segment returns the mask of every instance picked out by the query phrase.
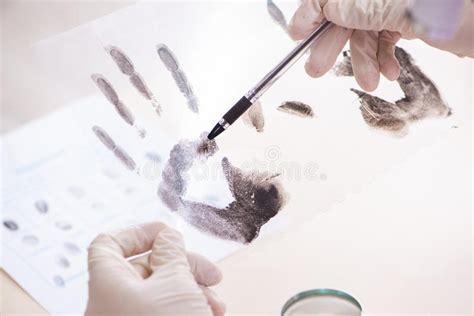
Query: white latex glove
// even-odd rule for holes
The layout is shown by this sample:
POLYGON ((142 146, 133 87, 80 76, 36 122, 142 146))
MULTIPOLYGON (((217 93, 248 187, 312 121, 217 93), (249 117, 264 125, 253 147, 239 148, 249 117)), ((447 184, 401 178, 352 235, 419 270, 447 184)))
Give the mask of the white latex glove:
POLYGON ((320 41, 316 42, 311 49, 310 56, 305 66, 306 72, 313 77, 320 77, 332 68, 339 54, 349 39, 354 75, 361 88, 367 91, 372 91, 377 88, 381 73, 389 80, 396 80, 400 73, 400 66, 394 54, 395 45, 401 37, 407 39, 420 38, 432 46, 451 52, 460 56, 467 56, 474 57, 474 5, 472 1, 466 0, 459 29, 452 39, 442 42, 431 41, 415 34, 413 27, 405 14, 410 0, 303 0, 293 17, 289 26, 289 35, 296 40, 301 40, 310 34, 320 23, 325 18, 337 25, 329 30, 320 41))
POLYGON ((182 237, 179 232, 159 222, 154 222, 133 227, 108 234, 101 234, 90 244, 88 257, 89 271, 89 299, 86 311, 86 316, 99 315, 163 315, 167 316, 192 315, 224 315, 225 307, 219 300, 214 292, 207 287, 219 283, 222 278, 220 270, 212 263, 200 255, 190 253, 186 253, 182 237), (145 253, 151 249, 150 254, 128 261, 126 258, 145 253))

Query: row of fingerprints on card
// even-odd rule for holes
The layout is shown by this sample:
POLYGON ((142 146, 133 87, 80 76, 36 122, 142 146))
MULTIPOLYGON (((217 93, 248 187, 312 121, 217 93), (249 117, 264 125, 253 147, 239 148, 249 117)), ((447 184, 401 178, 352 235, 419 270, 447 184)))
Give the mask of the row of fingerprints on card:
MULTIPOLYGON (((23 261, 34 271, 52 286, 63 289, 71 282, 82 280, 87 277, 87 247, 97 234, 154 219, 172 224, 173 220, 169 212, 160 211, 154 196, 149 194, 149 188, 140 181, 135 181, 122 171, 120 166, 111 164, 84 178, 66 174, 59 183, 26 193, 22 198, 4 202, 2 216, 2 230, 4 253, 12 254, 23 261)), ((47 169, 54 170, 56 166, 52 163, 47 169)), ((21 183, 27 183, 28 179, 22 179, 21 183)), ((38 179, 31 179, 32 183, 38 179)))

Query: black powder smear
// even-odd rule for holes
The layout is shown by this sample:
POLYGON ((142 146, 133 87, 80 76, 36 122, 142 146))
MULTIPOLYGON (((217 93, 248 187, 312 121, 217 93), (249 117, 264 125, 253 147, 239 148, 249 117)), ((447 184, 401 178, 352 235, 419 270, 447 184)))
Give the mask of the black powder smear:
POLYGON ((286 33, 288 28, 286 19, 284 15, 278 6, 271 0, 267 0, 267 10, 269 14, 273 21, 277 24, 278 24, 286 33))
POLYGON ((266 223, 279 212, 285 203, 286 198, 280 182, 276 180, 276 175, 265 173, 254 172, 246 174, 241 170, 232 165, 227 158, 223 158, 222 165, 230 190, 235 200, 222 209, 207 204, 183 200, 184 207, 179 211, 185 220, 201 230, 221 238, 244 243, 250 243, 257 237, 262 226, 266 223))
POLYGON ((197 148, 197 153, 202 156, 208 157, 214 154, 218 149, 217 144, 216 142, 211 140, 211 141, 204 139, 199 142, 197 148))
MULTIPOLYGON (((441 117, 447 117, 451 114, 451 110, 441 96, 438 89, 434 84, 420 69, 415 63, 411 56, 402 48, 396 47, 395 54, 401 66, 401 73, 397 81, 405 96, 394 103, 390 102, 356 89, 350 89, 359 96, 360 105, 360 110, 364 120, 369 126, 386 131, 402 135, 407 134, 410 123, 428 118, 441 117)), ((336 66, 335 71, 337 75, 353 75, 352 71, 352 67, 348 68, 351 63, 349 54, 345 54, 343 62, 336 66)))
POLYGON ((199 107, 198 100, 187 77, 184 72, 180 67, 179 63, 176 57, 169 47, 164 44, 159 44, 156 49, 157 49, 157 53, 160 59, 168 70, 170 71, 175 82, 178 88, 187 100, 188 108, 195 113, 198 113, 199 107))
POLYGON ((124 75, 128 76, 131 83, 144 98, 150 101, 156 113, 159 115, 161 114, 161 106, 156 100, 153 94, 145 83, 144 79, 137 73, 131 60, 120 48, 113 46, 107 46, 106 49, 120 70, 124 75))
POLYGON ((164 204, 173 211, 177 211, 183 205, 181 197, 186 194, 187 186, 187 172, 192 166, 195 159, 205 159, 213 155, 218 149, 216 142, 214 140, 210 141, 207 138, 207 134, 203 133, 199 140, 193 141, 184 140, 175 145, 172 149, 170 153, 169 159, 165 165, 162 174, 162 181, 159 186, 158 193, 164 204))
POLYGON ((394 132, 402 135, 406 133, 408 128, 408 118, 407 113, 400 109, 397 105, 356 89, 350 89, 359 96, 359 100, 361 105, 360 109, 363 119, 369 126, 391 132, 394 132))
POLYGON ((261 104, 258 100, 243 114, 242 118, 245 124, 256 129, 258 133, 259 132, 263 132, 265 121, 261 104))
POLYGON ((245 243, 249 243, 257 237, 262 226, 266 223, 280 211, 286 200, 285 195, 280 182, 276 179, 277 175, 260 172, 245 173, 241 170, 231 165, 227 158, 223 158, 222 167, 231 192, 235 200, 223 209, 206 204, 182 199, 187 189, 187 173, 196 159, 204 160, 213 155, 218 149, 214 141, 206 140, 207 133, 203 133, 198 141, 182 141, 173 147, 162 175, 162 181, 159 186, 158 195, 167 207, 176 212, 192 225, 202 231, 220 238, 245 243))
POLYGON ((287 101, 285 102, 284 102, 277 108, 279 111, 291 114, 302 117, 313 117, 314 113, 312 107, 304 103, 297 101, 287 101))

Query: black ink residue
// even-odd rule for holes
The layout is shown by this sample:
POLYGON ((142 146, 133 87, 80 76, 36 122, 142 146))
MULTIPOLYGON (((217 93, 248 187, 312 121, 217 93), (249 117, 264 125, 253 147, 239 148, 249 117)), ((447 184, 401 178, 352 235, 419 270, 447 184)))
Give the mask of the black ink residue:
POLYGON ((259 132, 263 132, 265 121, 264 119, 262 107, 260 102, 256 101, 244 114, 242 118, 245 124, 254 128, 259 132))
MULTIPOLYGON (((425 75, 415 63, 411 56, 402 48, 396 47, 395 54, 401 66, 401 73, 397 81, 405 95, 403 98, 394 103, 390 102, 356 89, 350 89, 359 96, 361 114, 368 125, 375 128, 403 135, 407 133, 409 124, 423 119, 437 117, 446 117, 451 115, 451 110, 441 96, 439 91, 432 81, 425 75)), ((353 76, 350 55, 345 53, 343 62, 336 66, 335 71, 337 75, 346 76, 353 76)))
POLYGON ((298 116, 303 117, 313 117, 314 113, 312 107, 304 103, 297 101, 286 101, 281 104, 277 109, 280 111, 298 116))
POLYGON ((158 194, 161 199, 171 210, 176 212, 192 225, 201 230, 218 237, 243 243, 249 243, 257 237, 261 227, 280 211, 286 199, 280 182, 276 180, 277 175, 257 172, 245 173, 241 170, 231 165, 227 158, 222 159, 222 167, 231 192, 235 200, 222 209, 206 204, 183 199, 187 189, 187 173, 195 160, 208 158, 215 153, 218 149, 214 141, 208 141, 204 132, 198 141, 182 141, 173 147, 168 161, 162 174, 162 181, 159 186, 158 194))

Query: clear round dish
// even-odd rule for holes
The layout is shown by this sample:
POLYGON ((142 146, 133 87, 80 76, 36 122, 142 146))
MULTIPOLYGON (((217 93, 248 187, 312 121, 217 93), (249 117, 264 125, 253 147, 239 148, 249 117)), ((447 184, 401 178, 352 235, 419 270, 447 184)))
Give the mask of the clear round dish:
POLYGON ((356 316, 360 316, 362 312, 361 304, 352 296, 345 292, 333 289, 324 289, 313 289, 299 293, 292 297, 286 302, 281 311, 281 316, 308 316, 319 315, 330 316, 335 315, 356 316))

